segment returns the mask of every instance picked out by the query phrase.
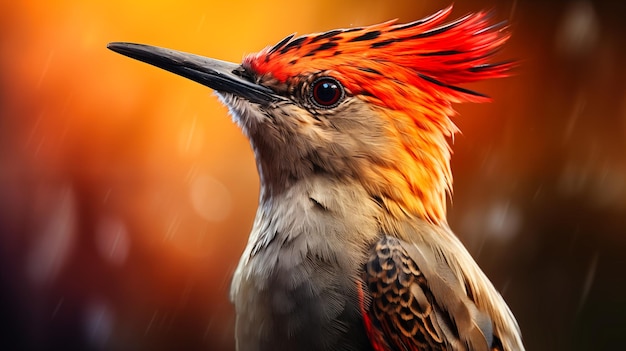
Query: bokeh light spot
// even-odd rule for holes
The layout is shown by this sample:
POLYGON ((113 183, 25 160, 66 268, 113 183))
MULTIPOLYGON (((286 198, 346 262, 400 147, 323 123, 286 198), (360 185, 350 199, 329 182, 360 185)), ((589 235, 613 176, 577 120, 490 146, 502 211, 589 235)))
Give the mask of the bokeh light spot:
POLYGON ((190 186, 190 198, 195 212, 203 218, 209 221, 220 221, 225 219, 231 212, 231 197, 230 193, 226 187, 212 177, 205 175, 200 175, 193 179, 190 186))
POLYGON ((504 240, 509 240, 519 233, 523 217, 521 211, 509 201, 501 201, 493 204, 488 210, 486 216, 486 233, 493 238, 504 240))
POLYGON ((575 56, 588 53, 596 42, 599 34, 599 24, 594 11, 592 3, 588 1, 576 1, 571 3, 565 11, 564 16, 557 33, 557 48, 562 54, 575 56))

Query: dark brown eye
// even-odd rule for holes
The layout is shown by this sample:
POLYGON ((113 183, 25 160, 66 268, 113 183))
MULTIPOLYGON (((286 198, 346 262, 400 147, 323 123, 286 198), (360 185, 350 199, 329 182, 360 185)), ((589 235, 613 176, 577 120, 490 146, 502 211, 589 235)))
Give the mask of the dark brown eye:
POLYGON ((321 77, 316 79, 311 86, 311 99, 314 105, 323 108, 332 108, 338 105, 345 93, 342 85, 336 79, 329 77, 321 77))

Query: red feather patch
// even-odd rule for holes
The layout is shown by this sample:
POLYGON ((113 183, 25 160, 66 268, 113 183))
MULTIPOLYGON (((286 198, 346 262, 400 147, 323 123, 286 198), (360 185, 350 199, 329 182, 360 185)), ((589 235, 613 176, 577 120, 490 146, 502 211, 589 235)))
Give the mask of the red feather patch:
POLYGON ((455 85, 491 78, 503 77, 512 66, 512 62, 490 63, 491 56, 511 37, 503 23, 491 25, 488 12, 473 13, 449 23, 442 24, 452 11, 451 6, 423 19, 405 24, 396 24, 395 20, 365 27, 342 29, 297 37, 289 36, 274 46, 248 56, 244 60, 244 65, 258 75, 269 75, 282 82, 299 75, 329 70, 353 94, 369 93, 382 100, 395 99, 397 95, 386 90, 376 89, 377 84, 371 83, 383 79, 394 82, 400 82, 419 88, 422 92, 432 94, 444 94, 453 101, 483 101, 487 99, 484 95, 461 88, 455 85))
POLYGON ((405 24, 390 21, 370 26, 337 30, 297 37, 289 36, 275 45, 244 58, 243 66, 263 84, 295 87, 306 77, 320 73, 335 78, 344 86, 347 95, 359 98, 369 103, 378 115, 389 122, 391 134, 406 151, 405 158, 393 169, 381 170, 380 174, 406 178, 407 187, 402 189, 391 199, 405 209, 436 223, 445 222, 446 194, 451 188, 452 177, 449 164, 450 150, 446 139, 458 130, 450 118, 455 114, 451 103, 489 101, 488 96, 458 86, 467 83, 506 76, 513 62, 492 63, 493 56, 510 37, 504 23, 492 24, 488 11, 469 14, 452 22, 443 23, 453 10, 451 6, 423 19, 405 24))

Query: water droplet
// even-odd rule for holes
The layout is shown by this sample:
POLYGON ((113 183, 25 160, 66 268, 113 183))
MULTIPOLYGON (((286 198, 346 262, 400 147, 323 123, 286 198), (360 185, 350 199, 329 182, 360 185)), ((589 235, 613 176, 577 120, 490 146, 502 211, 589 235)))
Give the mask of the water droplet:
POLYGON ((589 190, 589 195, 595 205, 600 207, 619 206, 620 204, 626 196, 626 173, 623 171, 611 165, 607 162, 603 167, 598 167, 594 176, 593 183, 589 190))
POLYGON ((206 18, 206 13, 203 13, 198 24, 196 28, 196 32, 200 32, 204 25, 206 18))
POLYGON ((93 346, 99 347, 103 347, 108 340, 112 331, 114 319, 113 313, 110 307, 102 301, 92 301, 87 307, 85 311, 85 331, 87 339, 93 346))
POLYGON ((46 193, 49 189, 42 189, 38 195, 42 204, 36 204, 44 207, 45 213, 38 218, 41 222, 39 230, 35 235, 27 259, 26 267, 28 276, 34 283, 41 284, 53 279, 59 272, 66 261, 75 240, 76 218, 76 209, 74 195, 70 186, 66 186, 54 191, 52 195, 46 193))
POLYGON ((580 92, 575 100, 574 105, 567 122, 564 132, 563 141, 565 142, 569 141, 575 128, 575 126, 584 109, 586 104, 586 99, 580 92))
POLYGON ((164 237, 164 240, 169 240, 173 238, 180 228, 181 222, 180 218, 178 214, 175 214, 173 218, 169 221, 168 227, 166 233, 164 237))
POLYGON ((198 128, 198 119, 196 115, 193 118, 181 127, 179 137, 179 152, 183 155, 195 155, 201 150, 204 143, 204 138, 205 134, 202 128, 198 128))
POLYGON ((54 55, 54 50, 50 50, 47 57, 41 73, 36 86, 37 91, 41 86, 45 76, 47 75, 50 65, 51 62, 54 55))
POLYGON ((62 298, 60 298, 55 307, 52 313, 51 319, 54 319, 60 309, 63 304, 64 300, 63 296, 62 298))
POLYGON ((158 310, 155 310, 151 319, 148 324, 144 333, 144 336, 148 334, 154 324, 158 314, 158 310))
POLYGON ((121 219, 113 217, 104 217, 98 222, 95 235, 96 245, 98 251, 102 258, 112 264, 118 265, 122 265, 128 257, 130 246, 130 239, 125 224, 121 219))
POLYGON ((586 301, 594 281, 597 269, 599 255, 597 251, 593 256, 589 265, 583 286, 581 296, 579 303, 578 310, 580 311, 584 305, 586 301))

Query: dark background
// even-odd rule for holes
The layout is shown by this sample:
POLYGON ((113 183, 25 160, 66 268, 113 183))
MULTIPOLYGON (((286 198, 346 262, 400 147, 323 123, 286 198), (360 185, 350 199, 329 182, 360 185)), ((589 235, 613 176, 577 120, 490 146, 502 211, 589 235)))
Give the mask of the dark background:
MULTIPOLYGON (((183 1, 88 2, 67 0, 45 3, 35 0, 0 4, 0 343, 0 349, 56 349, 233 350, 233 309, 228 300, 229 281, 251 228, 258 192, 256 170, 248 143, 226 116, 227 112, 205 87, 114 54, 105 49, 107 41, 143 42, 234 61, 295 31, 305 33, 374 23, 394 18, 404 22, 418 19, 450 4, 446 1, 241 1, 237 2, 183 1)), ((449 215, 450 224, 509 303, 521 326, 527 350, 622 350, 626 326, 626 281, 624 252, 626 240, 626 3, 615 1, 456 1, 452 18, 482 9, 494 9, 496 20, 510 20, 513 36, 500 58, 515 58, 522 64, 513 77, 471 86, 494 97, 494 103, 456 106, 461 115, 454 119, 463 132, 454 139, 455 192, 449 215)))

